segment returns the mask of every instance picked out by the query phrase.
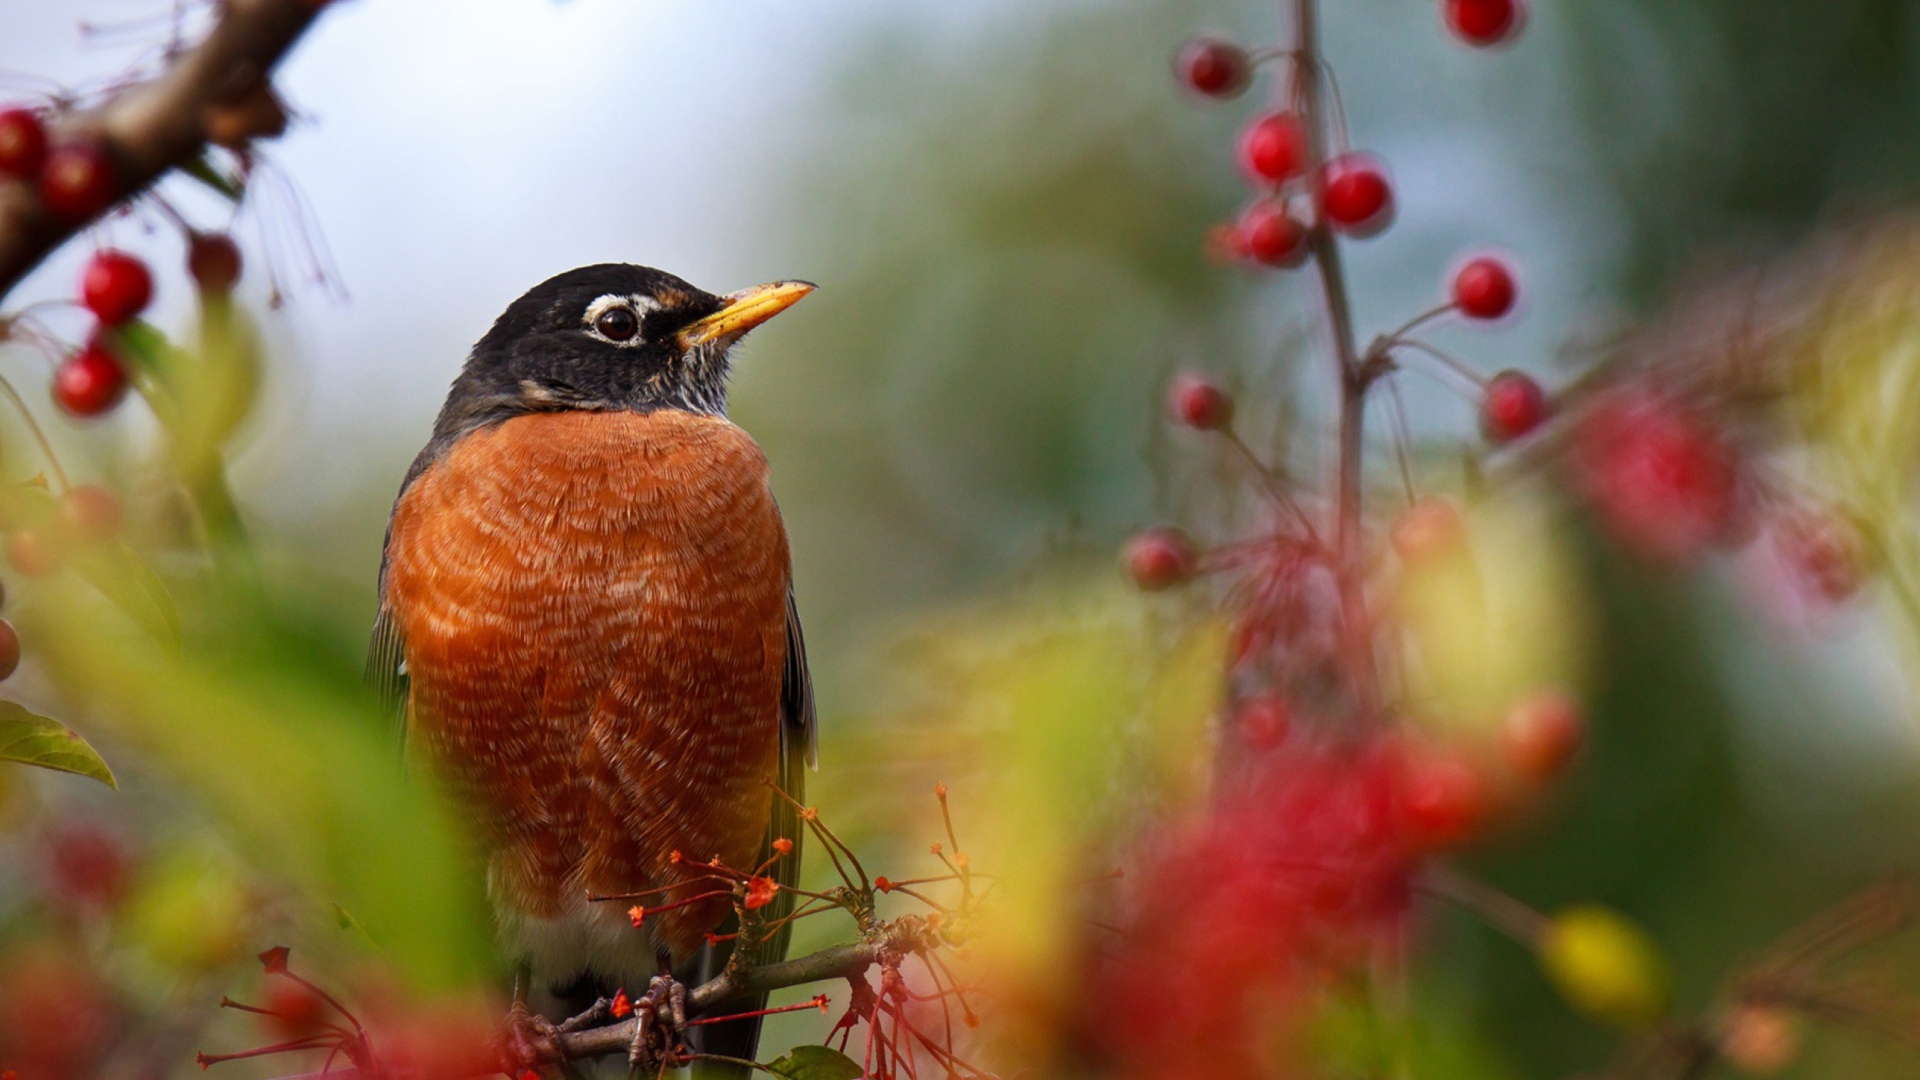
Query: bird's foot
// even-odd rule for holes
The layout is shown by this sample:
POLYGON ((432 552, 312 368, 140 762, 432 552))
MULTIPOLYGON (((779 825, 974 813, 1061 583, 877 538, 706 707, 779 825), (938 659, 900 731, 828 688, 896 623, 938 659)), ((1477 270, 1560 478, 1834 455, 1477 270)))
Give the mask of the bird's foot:
POLYGON ((651 980, 647 993, 633 1003, 636 1026, 634 1036, 629 1048, 629 1064, 634 1070, 677 1062, 687 1026, 687 987, 669 975, 658 975, 651 980), (669 1020, 660 1021, 659 1012, 663 1005, 668 1008, 669 1020))
POLYGON ((519 1076, 544 1064, 561 1060, 562 1055, 557 1036, 564 1030, 542 1016, 527 1009, 523 1002, 515 1001, 507 1016, 503 1053, 505 1070, 509 1076, 519 1076))

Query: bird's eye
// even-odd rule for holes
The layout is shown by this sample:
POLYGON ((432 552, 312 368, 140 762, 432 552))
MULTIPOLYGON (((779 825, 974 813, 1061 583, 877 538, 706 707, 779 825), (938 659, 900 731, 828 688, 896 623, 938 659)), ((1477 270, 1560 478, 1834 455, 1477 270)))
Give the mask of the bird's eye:
POLYGON ((639 325, 637 317, 630 309, 623 307, 613 307, 599 315, 594 325, 599 334, 612 341, 626 341, 632 339, 638 331, 639 325))

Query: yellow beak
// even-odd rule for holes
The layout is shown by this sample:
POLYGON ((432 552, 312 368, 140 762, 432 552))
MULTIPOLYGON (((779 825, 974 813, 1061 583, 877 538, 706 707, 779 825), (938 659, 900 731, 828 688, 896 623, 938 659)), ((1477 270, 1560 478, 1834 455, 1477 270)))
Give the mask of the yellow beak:
POLYGON ((726 297, 727 303, 721 309, 686 326, 678 333, 679 341, 685 349, 716 342, 730 343, 800 300, 816 288, 810 283, 799 281, 781 281, 758 286, 733 293, 726 297))

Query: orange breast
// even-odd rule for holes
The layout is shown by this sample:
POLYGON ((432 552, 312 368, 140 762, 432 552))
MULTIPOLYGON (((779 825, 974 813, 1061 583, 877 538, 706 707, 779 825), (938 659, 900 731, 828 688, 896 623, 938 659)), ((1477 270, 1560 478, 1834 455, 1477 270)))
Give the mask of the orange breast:
MULTIPOLYGON (((755 856, 768 820, 776 765, 790 557, 762 452, 742 430, 722 419, 663 409, 649 414, 565 412, 522 416, 468 436, 413 482, 394 510, 384 597, 402 632, 410 681, 410 741, 472 810, 488 849, 491 890, 509 914, 548 920, 577 907, 581 894, 639 891, 683 879, 668 863, 672 851, 745 868, 755 856)), ((655 939, 683 958, 726 913, 720 901, 666 914, 649 925, 655 939)))

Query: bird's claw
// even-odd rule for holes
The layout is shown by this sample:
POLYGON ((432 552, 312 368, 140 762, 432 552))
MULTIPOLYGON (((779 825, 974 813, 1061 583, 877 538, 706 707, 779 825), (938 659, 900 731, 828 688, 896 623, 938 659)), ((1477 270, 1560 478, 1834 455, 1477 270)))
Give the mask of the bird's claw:
POLYGON ((635 1068, 672 1061, 676 1056, 687 1027, 687 990, 685 985, 667 975, 658 975, 650 981, 647 993, 633 1003, 636 1022, 635 1033, 629 1049, 629 1065, 635 1068), (659 1023, 658 1013, 662 1004, 668 1007, 670 1019, 664 1024, 659 1023), (652 1037, 657 1032, 660 1046, 656 1054, 652 1037))
POLYGON ((528 1010, 523 1002, 515 1001, 509 1011, 506 1024, 504 1055, 509 1075, 517 1076, 544 1063, 560 1060, 562 1052, 556 1036, 566 1029, 556 1026, 544 1017, 528 1010))

